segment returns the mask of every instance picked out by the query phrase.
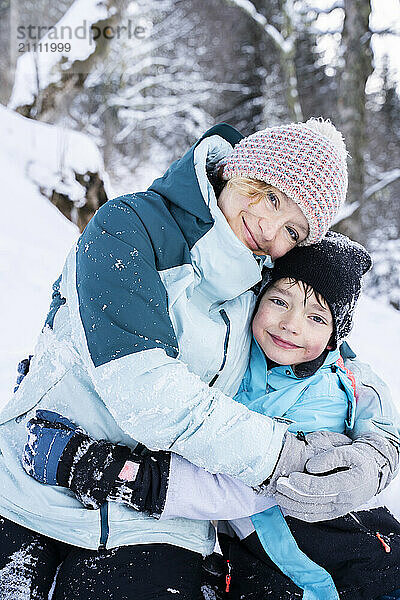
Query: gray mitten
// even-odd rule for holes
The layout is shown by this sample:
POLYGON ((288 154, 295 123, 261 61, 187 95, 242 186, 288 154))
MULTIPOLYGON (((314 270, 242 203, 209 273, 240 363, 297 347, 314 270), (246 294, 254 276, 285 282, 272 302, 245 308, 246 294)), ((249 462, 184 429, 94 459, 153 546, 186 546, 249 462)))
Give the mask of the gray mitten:
POLYGON ((257 488, 260 493, 267 495, 273 495, 276 490, 277 480, 294 472, 304 472, 306 463, 312 457, 331 449, 336 446, 342 446, 345 444, 351 444, 351 440, 346 436, 339 433, 327 431, 316 431, 306 435, 302 432, 298 432, 297 435, 287 432, 285 436, 281 451, 278 459, 273 471, 267 480, 266 480, 257 488))
POLYGON ((398 447, 386 438, 377 434, 369 433, 358 438, 348 445, 333 448, 317 456, 312 457, 306 464, 306 473, 293 473, 277 482, 275 497, 279 505, 285 509, 286 514, 308 522, 327 520, 342 516, 361 506, 386 487, 396 473, 399 461, 398 447))

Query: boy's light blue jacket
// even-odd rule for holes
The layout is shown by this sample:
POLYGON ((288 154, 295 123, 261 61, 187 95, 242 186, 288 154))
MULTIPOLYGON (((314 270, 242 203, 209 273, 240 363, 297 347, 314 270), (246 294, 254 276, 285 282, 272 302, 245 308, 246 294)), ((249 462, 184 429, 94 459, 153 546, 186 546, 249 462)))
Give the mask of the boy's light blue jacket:
MULTIPOLYGON (((355 396, 351 382, 343 368, 337 364, 340 354, 338 350, 329 352, 321 366, 312 373, 307 372, 305 364, 294 368, 287 366, 278 366, 268 369, 267 359, 256 341, 253 337, 249 365, 235 399, 253 410, 264 414, 284 417, 293 421, 288 430, 294 432, 301 431, 305 433, 321 430, 327 430, 348 434, 354 425, 355 405, 355 396)), ((303 600, 338 600, 339 597, 332 578, 327 571, 309 559, 298 547, 278 507, 274 507, 255 515, 251 519, 258 536, 267 554, 285 574, 304 590, 303 600)))
POLYGON ((330 351, 321 366, 312 374, 304 373, 304 367, 275 366, 269 370, 266 358, 257 341, 253 337, 249 364, 235 399, 255 412, 276 417, 282 417, 293 421, 288 430, 295 433, 299 430, 308 433, 313 431, 324 430, 346 433, 353 427, 356 405, 352 385, 344 369, 336 364, 340 357, 339 350, 330 351))

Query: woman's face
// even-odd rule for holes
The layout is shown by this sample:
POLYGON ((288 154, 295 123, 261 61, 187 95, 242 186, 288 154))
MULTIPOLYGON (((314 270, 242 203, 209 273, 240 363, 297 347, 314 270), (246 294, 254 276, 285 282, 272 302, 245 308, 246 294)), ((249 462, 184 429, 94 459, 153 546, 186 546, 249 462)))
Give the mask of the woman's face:
POLYGON ((256 255, 270 255, 272 260, 276 259, 285 254, 297 244, 307 237, 309 229, 307 221, 299 207, 282 192, 272 186, 265 196, 258 200, 252 199, 233 188, 226 186, 222 191, 218 199, 218 205, 231 228, 240 241, 256 255))

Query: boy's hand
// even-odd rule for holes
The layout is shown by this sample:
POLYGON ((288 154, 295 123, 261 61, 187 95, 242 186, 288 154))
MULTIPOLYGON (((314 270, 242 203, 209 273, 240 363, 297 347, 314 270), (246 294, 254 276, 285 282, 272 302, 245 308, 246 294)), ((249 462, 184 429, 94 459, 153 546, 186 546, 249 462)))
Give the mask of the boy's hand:
POLYGON ((287 432, 282 447, 280 455, 273 471, 269 478, 260 486, 260 490, 263 494, 268 495, 275 494, 278 479, 296 472, 296 474, 304 472, 306 463, 314 456, 338 446, 342 446, 346 444, 351 444, 351 439, 342 434, 328 431, 317 431, 306 435, 302 432, 298 432, 297 435, 287 432))
POLYGON ((24 449, 23 464, 25 471, 41 483, 60 486, 70 489, 86 508, 98 509, 107 500, 120 501, 132 508, 155 516, 161 514, 165 501, 169 474, 170 452, 151 452, 146 449, 139 453, 126 447, 103 440, 95 440, 71 421, 55 412, 41 410, 36 412, 36 417, 27 422, 28 439, 24 449))
POLYGON ((286 514, 308 522, 333 519, 343 515, 361 506, 376 494, 383 490, 392 479, 397 469, 399 461, 399 451, 397 446, 383 436, 371 433, 358 438, 352 444, 333 448, 312 458, 306 464, 306 473, 293 473, 277 482, 277 492, 275 496, 279 505, 285 509, 286 514))

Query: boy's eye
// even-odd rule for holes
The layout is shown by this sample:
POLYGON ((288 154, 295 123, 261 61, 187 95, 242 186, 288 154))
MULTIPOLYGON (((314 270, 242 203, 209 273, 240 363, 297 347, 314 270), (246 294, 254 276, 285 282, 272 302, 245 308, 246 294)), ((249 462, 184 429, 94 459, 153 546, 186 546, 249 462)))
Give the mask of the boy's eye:
POLYGON ((286 303, 282 300, 278 298, 270 298, 271 302, 278 306, 286 306, 286 303))
POLYGON ((279 208, 279 200, 277 196, 272 192, 267 192, 267 196, 269 200, 273 205, 275 209, 279 208))
POLYGON ((297 231, 292 228, 288 226, 287 229, 288 232, 294 242, 297 243, 299 238, 297 231))
POLYGON ((312 315, 310 318, 315 322, 321 324, 326 324, 325 320, 321 317, 316 315, 312 315))

